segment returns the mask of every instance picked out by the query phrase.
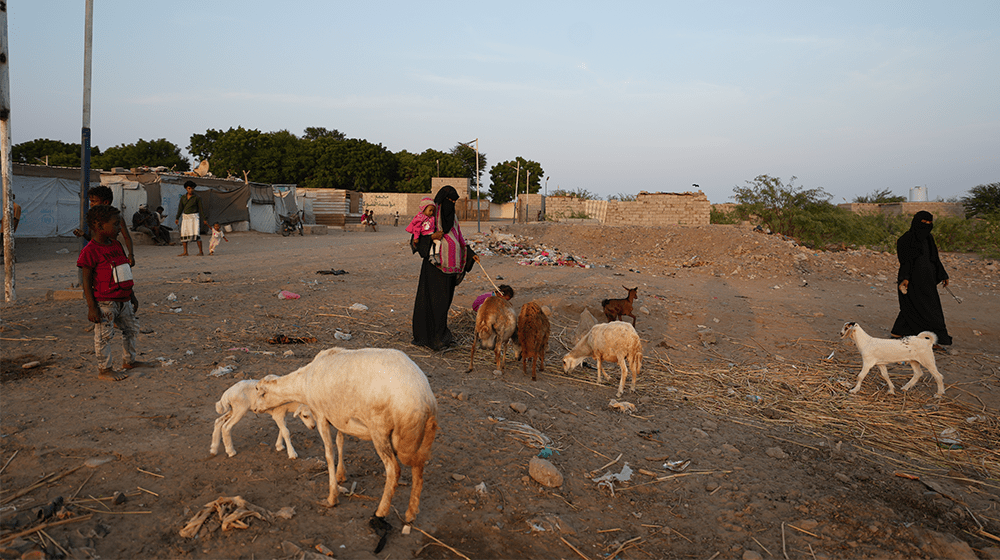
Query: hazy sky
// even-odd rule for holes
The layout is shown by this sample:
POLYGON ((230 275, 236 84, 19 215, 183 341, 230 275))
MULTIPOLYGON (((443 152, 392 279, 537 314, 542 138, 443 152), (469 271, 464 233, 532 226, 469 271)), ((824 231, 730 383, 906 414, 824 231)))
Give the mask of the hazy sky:
MULTIPOLYGON (((575 1, 491 2, 187 1, 95 0, 91 144, 103 148, 162 137, 186 149, 193 134, 239 126, 266 131, 287 130, 300 137, 307 126, 325 127, 399 151, 450 150, 457 142, 478 139, 489 166, 520 156, 541 163, 551 189, 586 190, 598 195, 687 191, 697 183, 713 202, 731 201, 732 189, 763 173, 829 192, 836 203, 883 189, 905 196, 913 186, 927 186, 930 199, 959 197, 978 184, 1000 181, 1000 3, 996 1, 820 2, 585 2, 575 1)), ((81 142, 85 0, 15 0, 7 2, 14 144, 42 138, 81 142)))

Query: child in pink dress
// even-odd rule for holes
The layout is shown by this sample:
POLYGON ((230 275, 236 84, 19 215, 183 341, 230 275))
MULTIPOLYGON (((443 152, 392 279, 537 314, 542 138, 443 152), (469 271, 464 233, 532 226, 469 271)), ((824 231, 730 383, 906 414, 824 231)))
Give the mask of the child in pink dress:
MULTIPOLYGON (((426 197, 420 201, 420 210, 414 217, 409 225, 405 228, 407 232, 412 233, 411 245, 415 246, 418 238, 423 235, 432 235, 436 230, 436 207, 432 198, 426 197)), ((440 241, 434 241, 430 253, 429 260, 435 265, 440 263, 440 241)))

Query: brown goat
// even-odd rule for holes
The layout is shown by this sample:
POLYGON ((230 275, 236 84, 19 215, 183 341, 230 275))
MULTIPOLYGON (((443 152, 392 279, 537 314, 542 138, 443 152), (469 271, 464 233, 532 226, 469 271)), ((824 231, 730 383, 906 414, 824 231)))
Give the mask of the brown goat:
POLYGON ((523 372, 527 376, 527 360, 532 357, 532 380, 537 381, 536 368, 544 372, 544 359, 547 348, 550 331, 550 321, 536 302, 530 302, 523 305, 520 311, 517 322, 516 339, 514 343, 514 357, 521 360, 523 372))
POLYGON ((628 288, 624 286, 622 287, 627 290, 628 294, 627 298, 617 299, 604 299, 602 302, 603 311, 609 322, 620 320, 624 316, 628 316, 632 318, 632 325, 635 326, 636 318, 632 311, 632 303, 637 297, 637 288, 628 288))
POLYGON ((494 349, 497 369, 503 371, 506 344, 507 345, 514 333, 517 325, 512 305, 502 296, 490 296, 480 307, 477 314, 474 337, 470 359, 470 363, 467 373, 473 370, 474 357, 477 345, 481 345, 485 350, 494 349))

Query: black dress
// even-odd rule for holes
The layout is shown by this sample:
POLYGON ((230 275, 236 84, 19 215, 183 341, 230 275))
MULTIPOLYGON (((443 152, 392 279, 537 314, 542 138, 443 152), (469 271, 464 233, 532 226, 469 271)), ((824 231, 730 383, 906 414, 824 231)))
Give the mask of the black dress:
POLYGON ((428 347, 434 350, 439 350, 455 344, 454 337, 447 323, 448 315, 455 289, 459 282, 459 274, 445 274, 428 260, 432 241, 431 236, 419 236, 416 250, 422 258, 422 263, 414 305, 412 322, 413 334, 413 344, 428 347))
POLYGON ((952 338, 947 332, 937 284, 949 278, 940 260, 933 237, 927 235, 920 239, 912 230, 903 234, 897 242, 897 255, 900 265, 897 280, 897 285, 904 280, 909 280, 906 295, 897 290, 900 311, 891 331, 893 335, 904 336, 916 335, 924 331, 931 331, 937 335, 939 344, 946 345, 952 344, 952 338))

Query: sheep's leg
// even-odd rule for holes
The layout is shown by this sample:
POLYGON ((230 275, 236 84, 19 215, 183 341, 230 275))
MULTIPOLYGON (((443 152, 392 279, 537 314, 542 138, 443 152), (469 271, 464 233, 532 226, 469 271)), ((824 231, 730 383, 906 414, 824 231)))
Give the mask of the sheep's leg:
POLYGON ((602 381, 602 377, 606 377, 603 370, 601 358, 596 358, 597 366, 597 384, 600 385, 602 381))
POLYGON ((231 457, 237 453, 232 442, 231 432, 235 425, 241 420, 248 410, 248 408, 240 407, 234 407, 231 412, 231 416, 223 423, 222 430, 222 437, 228 456, 231 457))
POLYGON ((338 456, 336 476, 336 480, 338 483, 342 483, 346 481, 346 469, 344 463, 344 455, 343 451, 344 441, 344 433, 338 430, 336 437, 336 441, 338 456))
POLYGON ((624 386, 629 373, 629 371, 626 358, 623 356, 618 358, 618 364, 621 370, 621 376, 618 391, 615 398, 620 398, 622 395, 624 390, 624 386))
POLYGON ((537 368, 539 358, 537 354, 532 357, 532 381, 537 381, 536 366, 537 368))
POLYGON ((943 381, 943 376, 938 370, 935 363, 932 361, 928 364, 923 364, 928 370, 936 382, 937 386, 937 391, 935 395, 936 397, 940 397, 944 395, 945 391, 945 387, 943 381))
POLYGON ((632 379, 631 388, 631 392, 634 393, 636 384, 636 378, 638 374, 641 367, 641 362, 637 359, 632 362, 632 366, 631 373, 632 379))
POLYGON ((886 382, 889 388, 888 394, 893 395, 895 394, 894 386, 888 374, 886 366, 883 364, 877 364, 881 375, 886 382))
POLYGON ((332 450, 333 446, 333 442, 330 433, 330 425, 326 418, 320 415, 317 415, 316 421, 324 446, 325 459, 328 467, 329 483, 329 492, 327 502, 328 507, 335 507, 338 503, 338 498, 339 486, 336 480, 336 468, 332 450))
POLYGON ((231 410, 216 419, 214 423, 214 426, 210 451, 210 455, 217 455, 220 443, 223 423, 231 416, 232 412, 231 410))
POLYGON ((285 421, 285 412, 283 411, 279 413, 276 412, 271 415, 279 428, 279 432, 275 447, 278 452, 285 449, 287 443, 287 451, 289 459, 295 459, 299 457, 291 442, 290 433, 285 421))
POLYGON ((375 447, 377 453, 382 460, 386 471, 386 479, 381 500, 375 514, 378 517, 385 518, 391 509, 391 501, 395 492, 400 476, 400 468, 389 438, 384 434, 373 434, 372 441, 375 447))
POLYGON ((857 383, 855 387, 849 391, 852 395, 853 394, 857 393, 860 389, 863 381, 869 372, 871 368, 875 365, 875 361, 864 361, 862 369, 860 373, 859 372, 857 383))

